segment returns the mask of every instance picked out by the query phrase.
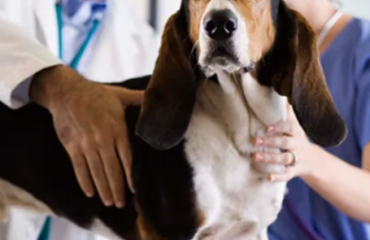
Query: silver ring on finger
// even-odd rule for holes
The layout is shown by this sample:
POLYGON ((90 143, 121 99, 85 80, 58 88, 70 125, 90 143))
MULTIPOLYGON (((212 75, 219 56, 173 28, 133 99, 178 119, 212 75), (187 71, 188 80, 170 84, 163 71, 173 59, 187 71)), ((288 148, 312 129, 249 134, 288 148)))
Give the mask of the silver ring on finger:
POLYGON ((291 154, 293 158, 291 163, 286 166, 290 167, 294 167, 297 163, 297 159, 295 154, 291 151, 286 151, 291 154))

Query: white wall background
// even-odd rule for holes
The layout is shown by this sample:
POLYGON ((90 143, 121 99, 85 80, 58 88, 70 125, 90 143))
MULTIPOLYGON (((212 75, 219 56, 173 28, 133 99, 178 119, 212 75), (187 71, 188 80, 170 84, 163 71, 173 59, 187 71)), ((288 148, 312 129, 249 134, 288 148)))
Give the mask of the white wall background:
POLYGON ((352 14, 353 15, 358 16, 364 18, 370 19, 370 0, 340 0, 340 1, 344 10, 345 11, 352 14))
MULTIPOLYGON (((128 1, 133 8, 142 19, 148 20, 149 16, 148 17, 149 0, 128 0, 128 1)), ((127 0, 122 0, 125 1, 127 0)))
POLYGON ((171 15, 179 9, 180 9, 181 4, 181 0, 158 0, 159 9, 158 10, 158 25, 159 31, 161 31, 170 15, 171 15))
MULTIPOLYGON (((370 19, 370 0, 334 0, 340 2, 342 6, 344 11, 356 16, 370 19)), ((158 18, 157 20, 160 33, 161 32, 169 16, 179 9, 182 0, 158 0, 158 18)), ((148 4, 149 0, 129 0, 132 4, 137 10, 140 15, 145 19, 148 19, 148 4)))

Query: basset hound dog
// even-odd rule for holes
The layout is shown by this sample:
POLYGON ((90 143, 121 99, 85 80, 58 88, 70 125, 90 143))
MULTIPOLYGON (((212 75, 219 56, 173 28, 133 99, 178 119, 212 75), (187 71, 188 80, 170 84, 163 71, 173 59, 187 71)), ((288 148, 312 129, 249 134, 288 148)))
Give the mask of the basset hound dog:
MULTIPOLYGON (((81 227, 105 234, 113 239, 142 240, 207 240, 268 239, 267 228, 276 219, 281 207, 286 188, 286 183, 273 184, 267 181, 267 174, 285 170, 282 166, 257 163, 251 160, 251 155, 258 150, 251 142, 253 137, 264 132, 266 126, 285 119, 288 101, 292 105, 299 121, 309 138, 314 142, 325 147, 339 145, 346 135, 346 126, 336 109, 326 85, 319 58, 314 31, 300 14, 288 8, 283 0, 183 0, 180 10, 168 20, 162 39, 162 44, 153 75, 123 82, 117 86, 146 90, 143 107, 129 107, 126 115, 133 156, 132 172, 136 194, 127 192, 127 205, 122 209, 106 208, 97 197, 88 200, 79 188, 69 157, 56 136, 51 115, 45 110, 34 104, 29 104, 16 112, 0 105, 0 208, 12 206, 27 207, 36 211, 63 216, 81 227)), ((265 151, 277 151, 277 149, 261 149, 265 151)))

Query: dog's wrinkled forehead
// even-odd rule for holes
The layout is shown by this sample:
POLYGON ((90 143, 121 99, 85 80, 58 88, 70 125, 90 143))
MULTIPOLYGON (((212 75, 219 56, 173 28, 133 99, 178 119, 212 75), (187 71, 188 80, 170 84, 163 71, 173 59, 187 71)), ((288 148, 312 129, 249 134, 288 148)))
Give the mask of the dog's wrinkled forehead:
MULTIPOLYGON (((278 21, 277 20, 279 6, 279 2, 282 0, 233 0, 233 1, 238 2, 242 4, 253 3, 262 3, 271 2, 270 6, 271 8, 271 16, 274 22, 278 21)), ((212 1, 213 0, 183 0, 182 3, 181 8, 183 12, 183 13, 186 17, 186 18, 189 22, 190 14, 190 10, 189 8, 190 4, 195 3, 199 3, 199 2, 205 5, 212 1)), ((226 1, 230 1, 232 0, 223 0, 226 1)))

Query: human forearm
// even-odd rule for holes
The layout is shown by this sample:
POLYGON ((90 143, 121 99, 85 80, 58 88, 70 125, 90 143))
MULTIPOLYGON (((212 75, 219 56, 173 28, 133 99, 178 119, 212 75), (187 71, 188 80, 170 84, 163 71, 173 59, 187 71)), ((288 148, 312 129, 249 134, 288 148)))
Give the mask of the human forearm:
POLYGON ((313 189, 334 206, 347 215, 360 221, 370 222, 370 193, 369 189, 370 183, 370 173, 359 168, 353 166, 323 150, 319 146, 314 146, 313 157, 315 158, 313 161, 312 169, 308 175, 302 176, 303 180, 313 189))

